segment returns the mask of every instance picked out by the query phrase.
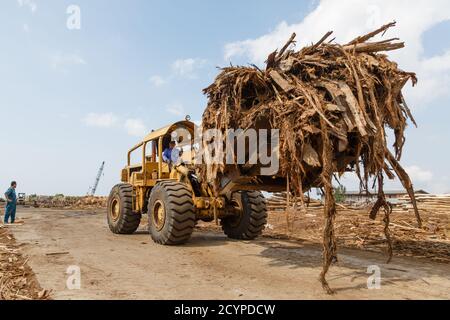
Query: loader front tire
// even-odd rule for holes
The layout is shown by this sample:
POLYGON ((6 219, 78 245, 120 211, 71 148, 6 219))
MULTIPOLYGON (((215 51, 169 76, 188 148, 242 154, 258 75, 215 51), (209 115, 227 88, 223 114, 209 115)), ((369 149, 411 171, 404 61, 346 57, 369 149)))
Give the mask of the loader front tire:
POLYGON ((196 222, 196 218, 192 196, 192 193, 188 186, 182 183, 174 181, 163 181, 155 186, 152 190, 148 204, 149 226, 149 232, 154 242, 164 245, 180 245, 188 242, 193 232, 196 222))
POLYGON ((107 215, 107 219, 110 230, 115 234, 133 234, 139 227, 141 219, 141 214, 133 212, 132 207, 132 197, 133 187, 128 184, 117 184, 112 190, 108 199, 107 215))
POLYGON ((221 224, 224 232, 230 239, 245 240, 252 240, 261 235, 267 223, 267 212, 265 199, 261 192, 254 191, 254 192, 241 191, 233 194, 232 199, 233 206, 238 210, 240 214, 222 219, 221 224))

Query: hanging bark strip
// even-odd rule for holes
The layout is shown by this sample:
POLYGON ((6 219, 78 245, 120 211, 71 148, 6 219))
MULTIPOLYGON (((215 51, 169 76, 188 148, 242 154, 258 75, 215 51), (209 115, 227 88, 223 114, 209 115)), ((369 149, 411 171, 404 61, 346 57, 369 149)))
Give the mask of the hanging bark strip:
POLYGON ((391 153, 388 150, 387 155, 387 159, 391 165, 407 191, 412 203, 416 217, 419 228, 422 228, 423 223, 420 215, 412 183, 410 177, 404 169, 391 153))
MULTIPOLYGON (((406 45, 397 38, 373 39, 382 36, 391 28, 395 26, 395 21, 345 44, 338 44, 328 40, 333 32, 328 32, 315 44, 296 51, 292 50, 296 35, 292 35, 280 51, 275 51, 268 57, 266 68, 250 67, 228 67, 223 69, 212 84, 204 90, 209 102, 203 116, 203 130, 216 129, 225 132, 229 129, 278 129, 280 137, 278 178, 289 178, 289 191, 298 198, 313 188, 323 188, 325 196, 325 212, 323 268, 320 279, 328 293, 332 291, 325 278, 332 263, 336 258, 336 243, 334 237, 334 219, 336 211, 332 182, 333 174, 339 177, 348 172, 354 172, 358 178, 362 189, 367 190, 370 181, 377 179, 382 182, 383 174, 390 179, 399 178, 410 196, 419 226, 422 226, 411 179, 399 163, 405 142, 405 130, 410 122, 415 123, 401 90, 411 80, 413 87, 417 82, 416 74, 399 69, 397 63, 389 59, 385 52, 402 49, 406 45), (393 151, 386 143, 389 129, 395 138, 393 151)), ((217 189, 220 181, 229 171, 227 166, 207 165, 198 173, 204 183, 213 186, 217 189)), ((390 210, 381 184, 379 190, 379 199, 369 215, 374 219, 382 208, 385 212, 385 231, 390 253, 393 248, 390 244, 389 219, 390 210)), ((241 173, 258 172, 258 166, 237 166, 241 173)))
POLYGON ((387 243, 388 248, 388 259, 386 263, 388 264, 391 262, 393 255, 393 247, 390 229, 389 230, 390 222, 390 216, 392 212, 392 205, 387 202, 385 204, 385 216, 383 220, 385 224, 384 231, 387 243))
POLYGON ((377 178, 378 186, 378 198, 370 213, 370 219, 375 220, 378 213, 382 207, 385 213, 385 217, 384 217, 383 221, 385 225, 384 230, 385 235, 388 249, 388 258, 387 263, 391 262, 393 255, 393 250, 392 239, 389 227, 390 225, 390 216, 392 212, 393 208, 391 204, 387 202, 383 189, 384 183, 384 177, 382 173, 380 173, 377 178))
POLYGON ((324 209, 325 221, 323 241, 323 269, 320 275, 320 280, 324 289, 329 294, 336 293, 330 287, 326 279, 326 275, 332 263, 337 260, 337 249, 334 231, 334 224, 336 212, 336 205, 334 196, 332 183, 333 175, 332 165, 333 157, 332 146, 328 134, 325 121, 321 120, 322 130, 323 150, 322 160, 323 158, 323 167, 322 178, 325 195, 325 202, 324 209))

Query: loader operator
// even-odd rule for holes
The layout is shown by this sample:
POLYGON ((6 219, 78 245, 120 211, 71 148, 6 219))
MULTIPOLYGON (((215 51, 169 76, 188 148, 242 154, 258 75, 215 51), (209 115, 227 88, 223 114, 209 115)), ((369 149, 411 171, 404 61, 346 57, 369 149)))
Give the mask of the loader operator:
POLYGON ((176 166, 180 164, 182 154, 183 154, 182 150, 180 150, 176 147, 176 143, 175 141, 171 141, 169 145, 169 148, 165 149, 163 153, 163 161, 169 165, 169 170, 171 171, 174 164, 176 166))
POLYGON ((16 206, 17 199, 15 190, 17 186, 17 184, 14 180, 11 184, 10 188, 6 191, 5 196, 7 203, 5 211, 4 224, 8 224, 9 218, 11 218, 11 224, 15 224, 16 206))
POLYGON ((169 148, 166 148, 163 153, 163 161, 169 164, 169 165, 172 164, 172 155, 174 148, 175 150, 176 144, 174 141, 171 141, 169 145, 169 148))

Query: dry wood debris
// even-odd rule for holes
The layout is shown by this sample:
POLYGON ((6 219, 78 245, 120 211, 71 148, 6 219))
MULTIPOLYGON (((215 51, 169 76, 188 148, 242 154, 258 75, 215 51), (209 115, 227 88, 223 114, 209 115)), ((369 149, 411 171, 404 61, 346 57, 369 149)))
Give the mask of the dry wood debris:
POLYGON ((23 256, 19 247, 15 242, 15 239, 5 226, 0 225, 0 300, 44 300, 49 299, 50 292, 41 288, 35 277, 34 273, 28 265, 26 257, 23 256))
MULTIPOLYGON (((450 264, 450 211, 445 214, 434 211, 422 211, 420 203, 419 205, 423 221, 423 226, 420 230, 416 225, 414 215, 401 210, 403 205, 395 206, 390 217, 390 222, 393 251, 395 256, 419 258, 450 264)), ((338 210, 335 225, 336 236, 339 247, 352 248, 377 252, 384 251, 386 241, 381 216, 375 221, 366 218, 367 208, 359 208, 355 209, 342 206, 338 210)), ((306 214, 298 210, 289 212, 289 228, 286 228, 286 220, 283 211, 270 211, 268 222, 271 228, 266 228, 265 235, 276 238, 284 238, 296 240, 305 240, 315 243, 320 242, 322 236, 321 232, 324 220, 322 215, 323 207, 315 204, 308 209, 306 214)))
MULTIPOLYGON (((321 275, 322 285, 329 293, 333 293, 324 277, 333 262, 337 260, 337 254, 334 224, 336 211, 332 182, 333 177, 352 171, 356 173, 361 183, 361 189, 367 190, 371 181, 378 184, 379 198, 371 211, 371 218, 376 219, 379 210, 384 209, 385 234, 390 246, 389 219, 391 208, 385 199, 383 188, 383 177, 391 179, 397 176, 409 192, 419 228, 422 223, 416 204, 411 180, 400 164, 405 138, 404 133, 409 120, 416 124, 402 94, 403 87, 411 80, 413 86, 417 81, 416 74, 402 70, 382 52, 403 48, 405 44, 397 39, 373 41, 374 36, 382 34, 395 25, 395 21, 343 45, 328 41, 332 32, 327 33, 317 44, 295 51, 291 49, 295 39, 295 33, 280 51, 275 51, 268 57, 266 71, 255 67, 228 67, 223 69, 213 84, 204 90, 208 98, 208 104, 203 116, 203 130, 219 129, 224 132, 228 129, 280 129, 280 174, 288 179, 289 188, 298 198, 313 187, 322 188, 325 195, 323 246, 323 271, 321 275), (387 129, 392 129, 395 140, 392 152, 387 146, 387 129)), ((216 189, 221 175, 226 174, 227 165, 209 165, 204 176, 216 189)))
POLYGON ((70 209, 89 209, 106 208, 107 204, 107 197, 96 197, 88 196, 84 197, 56 196, 38 196, 27 202, 34 207, 47 208, 70 209))

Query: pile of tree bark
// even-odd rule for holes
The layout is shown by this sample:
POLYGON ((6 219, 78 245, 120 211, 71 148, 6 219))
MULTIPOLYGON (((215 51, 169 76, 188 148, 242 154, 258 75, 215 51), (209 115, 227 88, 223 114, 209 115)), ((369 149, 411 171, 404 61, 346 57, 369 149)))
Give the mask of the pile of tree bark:
MULTIPOLYGON (((225 132, 229 129, 280 129, 280 176, 287 177, 289 189, 301 200, 304 193, 312 188, 322 188, 325 196, 324 206, 323 269, 320 279, 325 290, 332 293, 325 276, 333 262, 337 261, 337 249, 334 228, 336 209, 332 181, 346 172, 355 171, 361 182, 361 189, 367 190, 370 183, 378 184, 379 195, 377 202, 369 214, 373 220, 382 208, 385 212, 385 231, 391 257, 392 251, 388 225, 391 206, 387 203, 383 190, 383 179, 398 177, 410 195, 419 226, 422 222, 415 202, 411 179, 399 163, 405 141, 404 133, 409 119, 415 123, 401 91, 408 81, 417 82, 416 74, 402 70, 382 52, 404 48, 404 43, 394 39, 372 41, 374 37, 384 33, 396 23, 390 23, 366 35, 361 36, 342 46, 330 39, 332 32, 328 32, 319 42, 298 51, 292 49, 296 35, 292 36, 283 48, 272 53, 268 58, 265 70, 255 67, 228 67, 223 69, 213 84, 204 90, 208 98, 208 104, 203 116, 203 130, 219 129, 225 132), (395 141, 392 151, 387 144, 387 129, 392 129, 395 141)), ((226 175, 229 165, 221 164, 207 164, 206 178, 209 183, 217 188, 222 175, 226 175)))
POLYGON ((27 259, 22 255, 20 248, 15 242, 14 238, 6 227, 0 225, 0 300, 45 300, 49 299, 49 291, 42 289, 39 284, 33 272, 27 263, 27 259))

